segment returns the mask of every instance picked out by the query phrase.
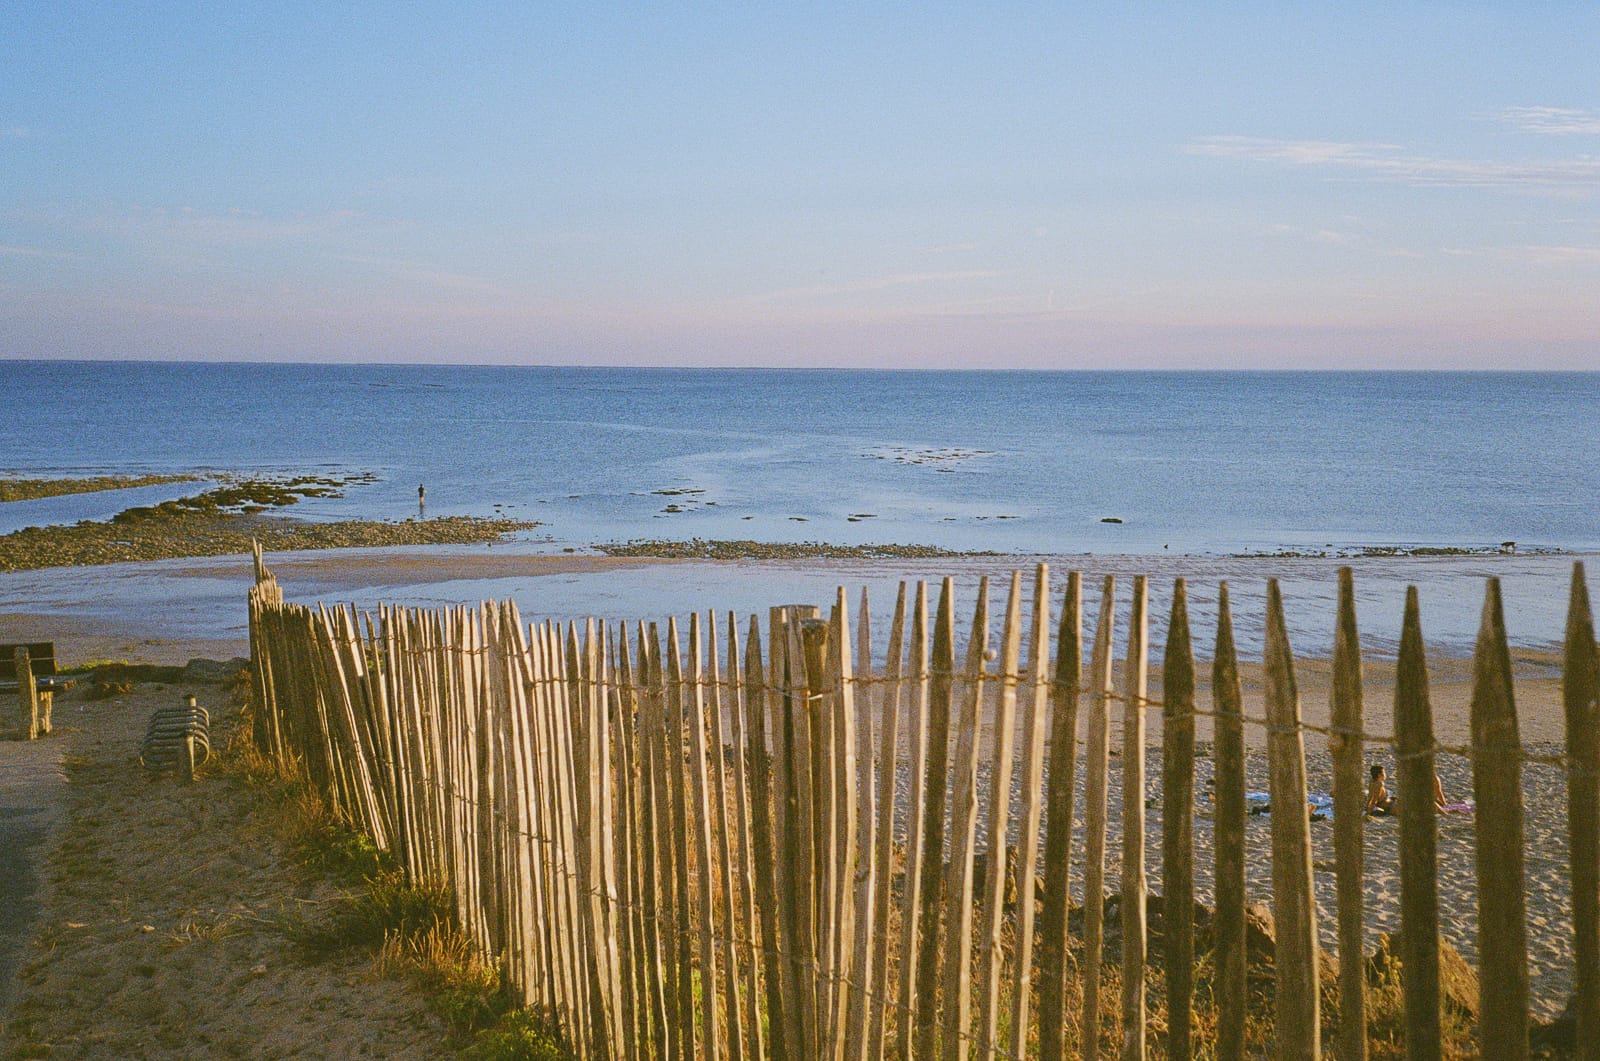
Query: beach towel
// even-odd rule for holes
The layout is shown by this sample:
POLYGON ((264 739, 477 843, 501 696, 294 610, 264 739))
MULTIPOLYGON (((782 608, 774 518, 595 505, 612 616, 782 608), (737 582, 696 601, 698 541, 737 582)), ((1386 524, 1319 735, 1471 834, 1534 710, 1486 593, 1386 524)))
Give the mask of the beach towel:
POLYGON ((1455 802, 1453 803, 1446 803, 1441 809, 1443 813, 1452 814, 1473 814, 1476 805, 1472 802, 1455 802))
MULTIPOLYGON (((1271 813, 1270 793, 1266 791, 1251 790, 1246 792, 1246 803, 1247 813, 1254 815, 1271 813)), ((1314 792, 1307 794, 1306 798, 1309 810, 1319 820, 1332 812, 1333 799, 1330 794, 1314 792)))

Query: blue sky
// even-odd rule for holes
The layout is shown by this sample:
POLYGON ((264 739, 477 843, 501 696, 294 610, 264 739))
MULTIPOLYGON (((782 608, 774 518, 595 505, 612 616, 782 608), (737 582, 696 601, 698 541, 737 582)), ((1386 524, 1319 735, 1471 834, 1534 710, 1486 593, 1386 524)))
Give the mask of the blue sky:
POLYGON ((681 4, 621 5, 67 4, 13 0, 0 14, 0 357, 960 367, 1600 367, 1600 9, 1584 4, 1141 5, 681 4))

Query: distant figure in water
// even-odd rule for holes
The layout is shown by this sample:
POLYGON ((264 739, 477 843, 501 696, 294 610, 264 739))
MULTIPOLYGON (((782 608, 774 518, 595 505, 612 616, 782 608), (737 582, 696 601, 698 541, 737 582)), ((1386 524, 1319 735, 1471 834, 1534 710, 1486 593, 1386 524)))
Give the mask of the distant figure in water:
POLYGON ((1386 773, 1381 763, 1371 766, 1365 813, 1369 815, 1389 815, 1394 813, 1396 798, 1389 795, 1386 785, 1386 773))
POLYGON ((425 509, 425 486, 419 483, 418 491, 419 509, 419 513, 425 509))

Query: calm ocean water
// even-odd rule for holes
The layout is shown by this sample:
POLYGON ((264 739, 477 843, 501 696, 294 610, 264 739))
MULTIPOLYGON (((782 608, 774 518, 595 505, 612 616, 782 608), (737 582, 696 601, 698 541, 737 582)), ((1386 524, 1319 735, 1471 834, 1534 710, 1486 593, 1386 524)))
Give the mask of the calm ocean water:
MULTIPOLYGON (((1111 373, 802 371, 22 362, 0 362, 9 401, 0 423, 0 472, 52 475, 195 470, 372 472, 380 480, 337 499, 301 503, 306 517, 416 515, 416 486, 427 484, 428 514, 506 514, 543 522, 531 535, 571 546, 642 537, 909 543, 1035 553, 1176 553, 1193 555, 1371 545, 1483 547, 1514 539, 1525 547, 1586 551, 1600 548, 1600 373, 1111 373)), ((4 506, 0 529, 102 516, 176 491, 163 489, 4 506)))

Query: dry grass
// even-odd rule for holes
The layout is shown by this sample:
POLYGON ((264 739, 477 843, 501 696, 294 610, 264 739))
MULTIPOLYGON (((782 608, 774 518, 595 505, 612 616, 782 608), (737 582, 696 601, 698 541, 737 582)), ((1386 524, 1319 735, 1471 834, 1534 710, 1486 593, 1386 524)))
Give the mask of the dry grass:
POLYGON ((283 928, 309 958, 320 961, 354 948, 371 951, 375 976, 412 980, 430 997, 432 1009, 444 1019, 463 1055, 483 1061, 557 1061, 570 1056, 542 1016, 513 1006, 497 964, 485 960, 456 920, 454 898, 447 886, 435 881, 408 882, 388 854, 377 849, 370 837, 351 828, 313 786, 300 761, 281 762, 261 751, 251 738, 247 718, 220 757, 221 769, 258 794, 260 810, 271 830, 307 870, 344 886, 336 900, 286 919, 283 928))

